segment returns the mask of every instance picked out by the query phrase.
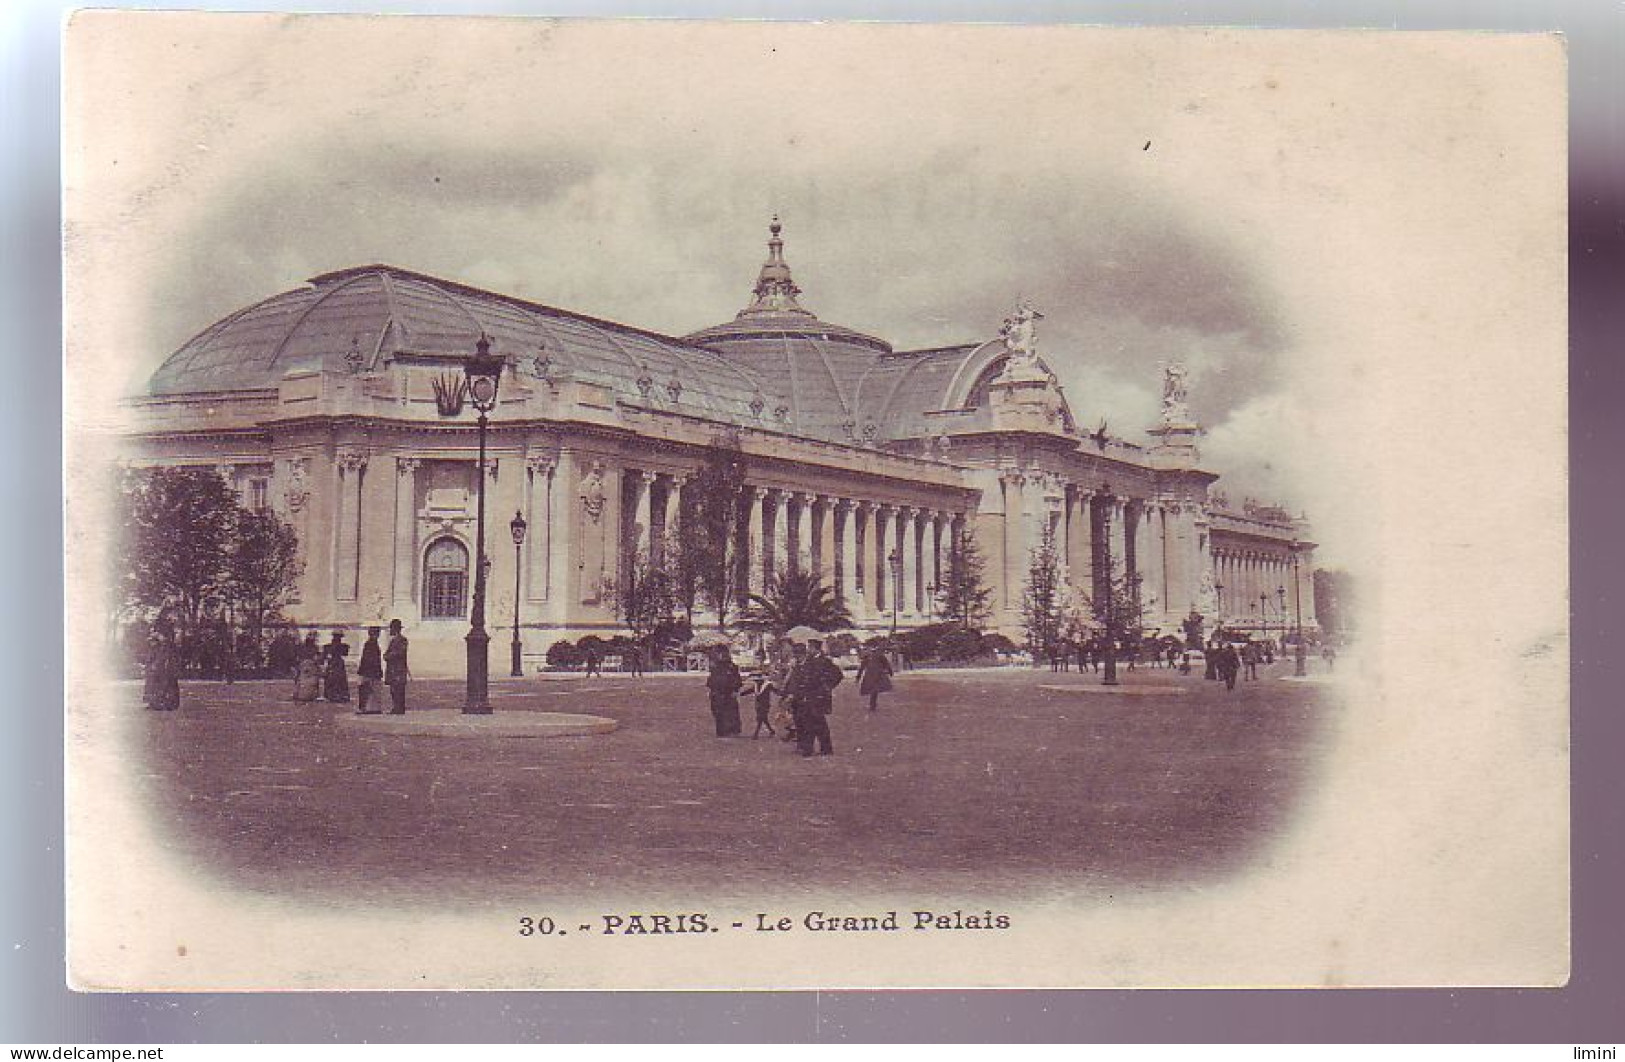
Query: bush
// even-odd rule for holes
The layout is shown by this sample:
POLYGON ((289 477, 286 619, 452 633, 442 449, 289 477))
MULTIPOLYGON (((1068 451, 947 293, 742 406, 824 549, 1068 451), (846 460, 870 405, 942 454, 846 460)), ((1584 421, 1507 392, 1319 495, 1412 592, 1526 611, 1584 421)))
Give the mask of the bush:
POLYGON ((991 633, 982 636, 982 647, 985 652, 1002 653, 1012 653, 1017 651, 1019 647, 1006 636, 996 633, 991 633))
POLYGON ((962 627, 956 627, 944 633, 938 643, 937 650, 940 659, 952 661, 961 661, 970 660, 983 655, 986 651, 984 637, 977 631, 962 627))
POLYGON ((957 629, 953 624, 939 623, 918 628, 902 633, 899 637, 903 651, 911 660, 922 661, 937 659, 941 656, 940 644, 944 636, 957 629))
POLYGON ((565 669, 575 668, 585 663, 586 659, 586 651, 566 639, 555 642, 548 650, 546 654, 546 664, 551 667, 565 669))
POLYGON ((861 642, 854 634, 843 632, 829 637, 825 645, 826 654, 835 657, 845 656, 854 653, 860 647, 861 642))

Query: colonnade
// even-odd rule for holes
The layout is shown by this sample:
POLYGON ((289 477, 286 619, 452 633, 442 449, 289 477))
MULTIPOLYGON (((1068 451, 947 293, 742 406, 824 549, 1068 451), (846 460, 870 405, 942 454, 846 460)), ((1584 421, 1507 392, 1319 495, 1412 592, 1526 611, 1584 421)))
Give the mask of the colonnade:
MULTIPOLYGON (((1226 624, 1239 627, 1278 628, 1296 623, 1292 555, 1271 549, 1216 545, 1212 551, 1214 582, 1218 592, 1221 617, 1226 624)), ((1305 578, 1305 572, 1299 571, 1299 579, 1305 578)))
MULTIPOLYGON (((958 536, 973 529, 980 544, 998 623, 1008 626, 1019 612, 1034 548, 1050 533, 1063 577, 1078 597, 1097 599, 1124 578, 1139 594, 1147 623, 1165 623, 1202 606, 1204 577, 1210 574, 1223 620, 1231 624, 1296 622, 1292 554, 1283 545, 1211 542, 1201 505, 1173 495, 1144 496, 1091 488, 1047 472, 1005 471, 974 514, 912 501, 803 489, 772 482, 748 482, 740 496, 734 535, 736 607, 764 588, 773 573, 807 569, 829 586, 861 626, 918 625, 940 619, 938 599, 958 536)), ((493 564, 492 594, 509 597, 517 587, 528 619, 561 626, 609 621, 614 587, 638 554, 659 565, 682 525, 694 468, 633 466, 619 457, 552 445, 498 452, 487 460, 487 552, 493 564), (526 520, 529 534, 517 548, 507 539, 507 524, 517 510, 526 520)), ((441 537, 455 537, 473 554, 473 459, 457 452, 397 454, 347 446, 334 453, 331 488, 320 489, 322 460, 313 451, 284 454, 275 461, 273 500, 328 557, 307 565, 307 601, 330 600, 342 611, 410 616, 421 612, 424 551, 441 537), (448 483, 467 491, 466 504, 437 502, 448 483)), ((1301 555, 1305 624, 1313 624, 1311 570, 1301 555)))
POLYGON ((1080 599, 1103 600, 1115 582, 1137 593, 1148 623, 1172 614, 1182 616, 1196 603, 1203 565, 1195 559, 1205 543, 1196 506, 1174 499, 1138 496, 1086 487, 1047 473, 1007 471, 999 477, 1003 508, 1000 604, 1011 615, 1019 611, 1033 555, 1046 528, 1052 533, 1062 578, 1080 599))
MULTIPOLYGON (((915 624, 936 618, 937 589, 942 583, 955 537, 964 526, 964 515, 943 509, 856 498, 779 486, 747 483, 742 492, 735 532, 736 562, 740 567, 735 596, 742 605, 751 593, 761 593, 773 575, 802 570, 818 576, 848 609, 856 622, 871 625, 897 620, 915 624)), ((641 554, 657 560, 670 534, 678 533, 685 507, 683 492, 693 473, 685 471, 662 472, 629 467, 623 472, 629 515, 621 524, 623 560, 641 554)))

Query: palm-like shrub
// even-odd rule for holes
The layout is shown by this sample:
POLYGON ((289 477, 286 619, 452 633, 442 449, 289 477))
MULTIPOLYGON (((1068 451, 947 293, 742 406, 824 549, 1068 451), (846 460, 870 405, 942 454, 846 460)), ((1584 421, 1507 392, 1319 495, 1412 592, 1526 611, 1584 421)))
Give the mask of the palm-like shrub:
POLYGON ((741 614, 739 622, 743 628, 782 634, 796 626, 803 625, 821 631, 832 631, 852 626, 852 618, 846 607, 836 599, 832 588, 825 586, 817 575, 798 569, 768 578, 763 592, 750 594, 747 607, 741 614))

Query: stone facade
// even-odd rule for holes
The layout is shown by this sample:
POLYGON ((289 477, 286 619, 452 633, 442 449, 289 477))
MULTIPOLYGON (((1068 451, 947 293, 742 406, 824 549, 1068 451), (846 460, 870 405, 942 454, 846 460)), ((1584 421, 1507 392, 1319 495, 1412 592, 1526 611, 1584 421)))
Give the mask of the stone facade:
POLYGON ((996 340, 934 351, 896 352, 882 341, 821 321, 798 304, 776 224, 754 302, 733 321, 679 340, 378 265, 327 275, 225 320, 174 354, 154 376, 149 394, 130 402, 137 424, 128 445, 136 462, 219 466, 249 504, 273 507, 294 525, 305 553, 306 570, 290 617, 304 624, 351 627, 402 618, 424 671, 459 664, 471 590, 477 491, 486 490, 489 626, 500 643, 517 607, 527 657, 538 658, 555 639, 618 631, 611 589, 635 549, 657 552, 682 511, 682 491, 721 434, 745 457, 750 493, 746 526, 751 587, 787 564, 808 565, 839 592, 863 630, 928 624, 956 529, 975 533, 994 592, 994 626, 1019 637, 1021 595, 1032 548, 1052 530, 1068 584, 1081 596, 1099 591, 1109 573, 1137 575, 1148 625, 1172 632, 1192 610, 1237 626, 1279 630, 1283 617, 1312 626, 1312 546, 1303 526, 1276 509, 1230 512, 1211 488, 1218 476, 1199 467, 1198 426, 1187 421, 1182 370, 1169 370, 1163 418, 1146 445, 1081 430, 1035 343, 1031 307, 1022 307, 996 340), (508 357, 481 472, 473 410, 445 408, 480 334, 508 357), (506 524, 521 512, 530 531, 516 550, 506 524))

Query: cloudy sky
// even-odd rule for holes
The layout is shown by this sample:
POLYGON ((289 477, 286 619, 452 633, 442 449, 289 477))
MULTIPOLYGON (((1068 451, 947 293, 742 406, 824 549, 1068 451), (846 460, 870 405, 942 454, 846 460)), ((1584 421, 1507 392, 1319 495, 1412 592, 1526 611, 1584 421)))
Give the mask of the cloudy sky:
POLYGON ((812 311, 908 348, 989 338, 1021 294, 1047 314, 1038 336, 1081 421, 1133 437, 1156 418, 1162 363, 1175 357, 1191 367, 1192 407, 1209 429, 1204 452, 1232 491, 1313 509, 1326 492, 1305 489, 1316 437, 1340 430, 1325 398, 1359 390, 1416 261, 1404 245, 1431 240, 1456 207, 1438 171, 1479 146, 1448 131, 1464 106, 1483 108, 1493 80, 1432 47, 1378 48, 1349 36, 1076 29, 560 24, 533 21, 156 15, 135 23, 81 16, 71 36, 69 94, 95 100, 69 128, 69 244, 93 249, 80 281, 116 292, 124 388, 133 392, 171 349, 222 316, 328 270, 379 261, 677 335, 729 318, 748 300, 772 212, 784 218, 787 257, 812 311), (1406 90, 1413 79, 1452 86, 1439 101, 1406 90))

